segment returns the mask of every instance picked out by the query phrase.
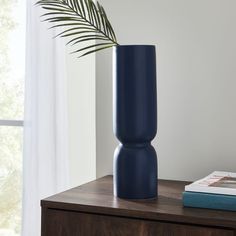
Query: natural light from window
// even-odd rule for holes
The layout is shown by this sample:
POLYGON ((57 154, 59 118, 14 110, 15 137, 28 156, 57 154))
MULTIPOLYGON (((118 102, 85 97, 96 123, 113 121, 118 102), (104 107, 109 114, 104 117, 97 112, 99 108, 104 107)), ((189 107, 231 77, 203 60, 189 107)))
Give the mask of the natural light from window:
POLYGON ((25 0, 0 0, 1 4, 0 11, 0 236, 19 236, 21 228, 21 206, 22 184, 22 147, 23 133, 24 89, 25 53, 25 0))

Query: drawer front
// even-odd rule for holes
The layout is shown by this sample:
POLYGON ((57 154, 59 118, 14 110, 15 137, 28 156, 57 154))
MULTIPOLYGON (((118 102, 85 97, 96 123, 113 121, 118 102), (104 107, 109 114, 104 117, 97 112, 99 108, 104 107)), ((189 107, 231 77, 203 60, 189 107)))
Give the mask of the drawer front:
POLYGON ((55 210, 53 209, 48 209, 43 211, 42 220, 42 236, 200 236, 233 236, 234 232, 230 230, 207 227, 194 226, 186 225, 143 220, 120 217, 90 214, 75 212, 55 210))

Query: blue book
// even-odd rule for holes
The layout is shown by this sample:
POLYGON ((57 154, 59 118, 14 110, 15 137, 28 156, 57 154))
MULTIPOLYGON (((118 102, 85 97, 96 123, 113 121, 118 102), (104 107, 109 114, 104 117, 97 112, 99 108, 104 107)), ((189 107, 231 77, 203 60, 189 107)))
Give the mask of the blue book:
POLYGON ((189 192, 185 191, 184 193, 183 191, 183 205, 187 207, 202 208, 215 209, 219 210, 236 211, 236 196, 232 195, 216 194, 209 193, 195 192, 189 192))

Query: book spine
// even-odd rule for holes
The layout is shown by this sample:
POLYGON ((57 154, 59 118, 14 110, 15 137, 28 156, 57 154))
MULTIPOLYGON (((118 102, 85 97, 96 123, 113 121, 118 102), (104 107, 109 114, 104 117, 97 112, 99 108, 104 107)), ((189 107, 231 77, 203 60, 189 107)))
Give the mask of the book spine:
POLYGON ((212 194, 196 192, 185 192, 187 191, 183 192, 183 205, 187 207, 202 208, 215 209, 219 210, 236 211, 236 196, 228 195, 216 194, 212 194))

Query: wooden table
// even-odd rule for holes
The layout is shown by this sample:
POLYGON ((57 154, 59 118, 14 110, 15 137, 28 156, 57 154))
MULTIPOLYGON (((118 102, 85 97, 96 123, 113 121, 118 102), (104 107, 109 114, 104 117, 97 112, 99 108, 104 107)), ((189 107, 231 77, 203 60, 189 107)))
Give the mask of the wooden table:
POLYGON ((182 192, 187 182, 175 181, 159 180, 159 195, 158 199, 150 200, 132 200, 119 199, 113 196, 112 183, 112 176, 107 176, 97 180, 42 200, 41 204, 42 208, 42 236, 161 236, 163 235, 170 236, 174 235, 179 236, 236 236, 236 212, 230 212, 215 210, 187 208, 182 207, 182 192))

